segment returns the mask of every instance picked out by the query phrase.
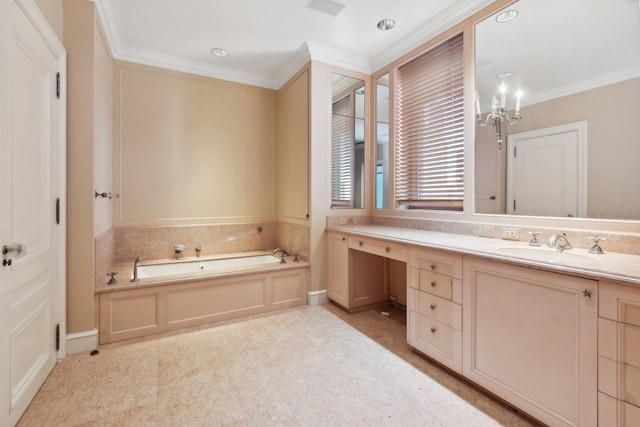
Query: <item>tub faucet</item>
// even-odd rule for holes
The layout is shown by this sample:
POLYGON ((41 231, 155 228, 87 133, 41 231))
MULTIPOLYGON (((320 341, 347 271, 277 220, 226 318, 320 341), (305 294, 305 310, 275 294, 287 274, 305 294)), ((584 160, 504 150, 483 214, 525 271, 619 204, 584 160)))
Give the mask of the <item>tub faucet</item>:
POLYGON ((572 247, 567 238, 565 232, 558 232, 550 237, 547 244, 548 247, 555 248, 559 252, 572 249, 572 247))
POLYGON ((286 264, 285 257, 289 256, 289 255, 284 249, 280 248, 276 248, 273 252, 272 254, 275 255, 278 253, 280 253, 281 259, 280 263, 284 264, 285 262, 286 264))
POLYGON ((133 277, 131 281, 132 282, 137 282, 141 279, 138 278, 138 263, 142 261, 142 257, 140 256, 139 256, 135 259, 134 263, 133 272, 133 277))

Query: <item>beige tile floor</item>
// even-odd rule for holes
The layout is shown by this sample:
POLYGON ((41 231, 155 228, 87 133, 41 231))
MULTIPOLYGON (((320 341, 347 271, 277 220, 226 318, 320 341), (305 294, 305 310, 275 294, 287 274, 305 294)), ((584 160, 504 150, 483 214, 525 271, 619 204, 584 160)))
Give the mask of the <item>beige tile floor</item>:
POLYGON ((392 307, 349 315, 331 304, 313 307, 306 306, 185 331, 101 346, 96 357, 85 353, 70 355, 57 365, 19 422, 19 426, 106 426, 111 425, 134 426, 377 426, 530 426, 532 422, 414 353, 406 343, 406 328, 403 314, 392 307), (380 311, 389 311, 389 316, 382 315, 380 311))

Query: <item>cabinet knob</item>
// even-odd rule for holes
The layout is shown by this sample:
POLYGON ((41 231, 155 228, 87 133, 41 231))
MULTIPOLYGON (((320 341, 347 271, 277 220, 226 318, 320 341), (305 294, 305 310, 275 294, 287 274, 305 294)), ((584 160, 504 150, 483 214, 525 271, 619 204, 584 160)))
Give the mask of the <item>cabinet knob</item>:
POLYGON ((586 289, 582 291, 582 295, 586 297, 591 298, 592 294, 592 291, 591 291, 587 289, 586 289))
POLYGON ((436 286, 436 282, 435 281, 431 281, 430 283, 431 287, 435 287, 436 286))
POLYGON ((342 241, 345 241, 347 239, 344 237, 342 237, 342 241))
POLYGON ((385 247, 385 251, 388 252, 392 251, 391 250, 391 248, 389 247, 385 247))
POLYGON ((435 304, 431 304, 430 307, 431 310, 435 310, 436 306, 435 304))
POLYGON ((436 332, 436 328, 432 327, 431 329, 430 327, 430 331, 432 334, 436 332))
POLYGON ((359 241, 359 246, 363 247, 361 246, 363 246, 363 242, 361 241, 359 241))
POLYGON ((435 264, 431 264, 430 267, 432 271, 435 271, 436 267, 436 266, 435 264))

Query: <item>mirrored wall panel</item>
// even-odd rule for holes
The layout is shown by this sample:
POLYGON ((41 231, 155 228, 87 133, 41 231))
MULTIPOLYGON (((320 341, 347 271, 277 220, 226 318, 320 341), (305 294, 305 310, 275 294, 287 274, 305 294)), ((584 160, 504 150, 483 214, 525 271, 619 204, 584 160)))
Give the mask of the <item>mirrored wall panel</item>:
POLYGON ((360 209, 365 208, 365 81, 336 73, 332 73, 332 95, 331 106, 332 110, 331 133, 331 186, 332 208, 343 208, 360 209))
POLYGON ((640 220, 640 119, 640 12, 637 1, 520 0, 476 25, 476 180, 475 197, 476 213, 640 220))
POLYGON ((385 74, 376 80, 376 127, 375 131, 376 139, 376 158, 375 193, 375 209, 387 209, 389 197, 389 166, 390 150, 389 146, 390 118, 389 74, 385 74))

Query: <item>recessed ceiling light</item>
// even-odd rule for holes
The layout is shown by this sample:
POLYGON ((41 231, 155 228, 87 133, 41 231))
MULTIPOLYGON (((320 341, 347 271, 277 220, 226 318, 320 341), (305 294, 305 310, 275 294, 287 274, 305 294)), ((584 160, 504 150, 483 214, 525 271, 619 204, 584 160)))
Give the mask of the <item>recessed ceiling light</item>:
POLYGON ((396 24, 394 20, 390 19, 384 19, 380 21, 379 21, 377 25, 377 28, 382 31, 386 31, 390 30, 394 28, 396 24))
POLYGON ((509 78, 513 76, 513 73, 511 72, 505 72, 497 75, 497 78, 500 79, 505 79, 509 78))
POLYGON ((503 12, 496 16, 495 20, 499 23, 506 23, 511 21, 517 17, 518 16, 518 12, 519 11, 511 9, 513 10, 508 10, 503 12))
POLYGON ((228 51, 224 50, 226 49, 218 48, 215 48, 211 49, 212 56, 213 55, 217 57, 224 57, 228 56, 228 51))

